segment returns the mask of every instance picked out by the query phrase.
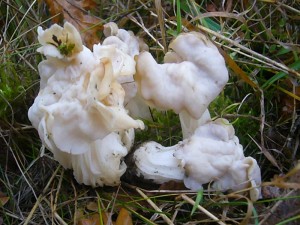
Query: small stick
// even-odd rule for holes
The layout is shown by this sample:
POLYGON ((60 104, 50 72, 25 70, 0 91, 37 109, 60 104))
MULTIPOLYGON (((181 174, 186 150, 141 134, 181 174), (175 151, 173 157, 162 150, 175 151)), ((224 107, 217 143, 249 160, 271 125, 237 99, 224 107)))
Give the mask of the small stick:
POLYGON ((136 188, 136 190, 155 210, 160 213, 160 215, 163 219, 168 225, 174 225, 174 224, 162 211, 153 201, 138 188, 136 188))
MULTIPOLYGON (((221 225, 227 225, 221 221, 219 220, 221 219, 219 219, 207 210, 201 206, 199 205, 198 204, 197 208, 202 211, 202 212, 208 216, 216 222, 221 225)), ((196 204, 195 201, 190 198, 186 195, 185 194, 181 194, 180 197, 192 205, 195 205, 196 204)))
POLYGON ((52 176, 49 181, 45 187, 42 192, 37 199, 35 204, 30 212, 23 225, 27 225, 30 221, 34 213, 42 200, 43 196, 56 176, 58 172, 61 167, 59 165, 56 170, 54 172, 52 176))

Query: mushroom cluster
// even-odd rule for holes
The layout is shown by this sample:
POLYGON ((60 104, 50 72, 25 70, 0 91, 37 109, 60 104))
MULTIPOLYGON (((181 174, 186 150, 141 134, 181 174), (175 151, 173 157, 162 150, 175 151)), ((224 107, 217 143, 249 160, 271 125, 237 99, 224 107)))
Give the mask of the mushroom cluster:
POLYGON ((184 139, 175 146, 166 147, 154 142, 143 143, 133 154, 137 175, 158 183, 174 180, 183 181, 187 188, 198 190, 206 183, 213 182, 212 187, 217 190, 239 190, 249 187, 251 199, 256 200, 260 195, 260 170, 254 158, 244 156, 242 148, 232 126, 226 119, 212 120, 208 110, 209 105, 223 89, 228 80, 228 72, 223 58, 216 47, 202 33, 192 32, 178 35, 170 44, 170 51, 165 55, 164 64, 158 64, 148 50, 148 46, 131 32, 119 28, 113 22, 104 25, 105 39, 90 50, 83 45, 79 32, 69 23, 65 23, 63 28, 56 24, 45 30, 38 28, 38 40, 42 46, 37 50, 47 57, 39 64, 40 84, 40 91, 28 113, 29 118, 34 128, 36 128, 43 143, 53 154, 55 159, 66 168, 73 169, 76 180, 87 185, 98 186, 108 185, 113 186, 118 185, 127 167, 123 160, 133 146, 135 133, 134 129, 144 129, 144 123, 137 118, 149 118, 149 107, 164 110, 172 110, 179 115, 184 139))
MULTIPOLYGON (((126 156, 134 141, 134 128, 144 129, 143 121, 133 119, 125 108, 124 103, 126 94, 120 80, 132 80, 135 72, 135 65, 134 56, 139 53, 139 40, 131 33, 120 29, 114 24, 107 24, 104 29, 107 36, 102 44, 94 45, 93 52, 83 46, 79 32, 69 23, 65 23, 63 28, 56 24, 45 30, 38 28, 38 39, 41 45, 38 51, 45 55, 46 59, 41 62, 38 67, 41 79, 39 93, 29 110, 28 115, 32 124, 37 130, 44 145, 53 152, 54 158, 66 168, 74 169, 74 175, 78 182, 93 186, 116 185, 120 183, 120 177, 126 171, 126 166, 122 159, 126 156)), ((132 98, 129 93, 128 101, 132 98)))
POLYGON ((138 93, 150 107, 166 110, 172 110, 179 115, 184 139, 175 146, 165 147, 155 142, 149 142, 142 145, 134 152, 134 158, 137 174, 145 179, 150 179, 157 183, 162 183, 172 180, 184 181, 186 187, 193 190, 199 190, 203 184, 213 182, 212 187, 217 190, 241 190, 249 187, 251 200, 257 200, 260 196, 260 189, 261 179, 260 170, 255 159, 251 157, 245 157, 241 146, 232 125, 225 119, 219 119, 212 121, 208 109, 209 104, 214 100, 223 89, 228 80, 228 72, 223 58, 216 47, 201 33, 192 32, 178 35, 170 44, 170 51, 165 55, 164 64, 158 64, 149 52, 143 52, 137 58, 137 72, 135 76, 138 87, 138 93))

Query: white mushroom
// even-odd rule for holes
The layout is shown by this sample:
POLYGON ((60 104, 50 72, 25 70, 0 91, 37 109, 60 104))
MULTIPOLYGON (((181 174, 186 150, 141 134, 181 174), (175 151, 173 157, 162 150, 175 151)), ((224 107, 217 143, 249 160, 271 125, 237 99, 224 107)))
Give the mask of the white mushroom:
POLYGON ((223 58, 216 47, 203 35, 195 32, 180 34, 169 46, 173 51, 166 54, 164 64, 158 64, 149 52, 143 52, 137 58, 137 72, 135 76, 138 86, 138 92, 147 103, 152 107, 165 110, 171 109, 178 113, 185 111, 195 119, 199 119, 205 111, 210 103, 222 90, 228 79, 228 72, 223 58))
POLYGON ((55 25, 44 31, 42 28, 38 28, 39 39, 42 46, 38 50, 48 58, 39 64, 39 71, 41 78, 39 93, 29 111, 28 116, 34 127, 38 130, 40 138, 46 147, 53 152, 54 158, 66 168, 73 168, 75 177, 79 183, 91 185, 117 185, 120 181, 120 176, 125 172, 126 166, 121 160, 128 152, 132 145, 134 137, 133 127, 143 129, 144 125, 142 121, 133 119, 128 113, 124 106, 125 91, 117 79, 121 76, 132 76, 135 71, 135 62, 133 57, 119 49, 117 45, 94 46, 94 53, 83 46, 78 32, 71 24, 66 23, 63 28, 55 25))
POLYGON ((215 181, 212 187, 218 190, 226 190, 230 188, 231 190, 236 191, 248 188, 250 188, 250 198, 255 200, 261 198, 261 172, 256 160, 251 157, 243 157, 239 160, 235 161, 226 173, 222 177, 215 181))
POLYGON ((171 180, 183 180, 186 187, 193 190, 199 190, 204 183, 215 182, 214 188, 222 191, 230 189, 235 190, 240 190, 252 186, 254 191, 250 192, 252 200, 257 200, 260 192, 259 186, 261 182, 260 174, 260 170, 255 160, 250 157, 245 158, 243 154, 243 149, 234 133, 233 127, 226 120, 218 119, 216 121, 210 122, 203 125, 196 129, 195 134, 174 146, 168 147, 164 147, 155 142, 149 142, 143 145, 134 152, 134 157, 137 175, 146 179, 150 179, 157 183, 162 183, 171 180))
POLYGON ((182 136, 184 140, 185 139, 193 135, 196 129, 200 126, 210 121, 211 121, 211 119, 210 114, 208 110, 209 109, 205 110, 203 114, 199 119, 195 119, 192 117, 185 111, 180 112, 179 115, 182 132, 182 136))
POLYGON ((91 150, 83 154, 77 155, 72 155, 71 158, 75 179, 80 183, 93 186, 93 187, 106 185, 111 186, 115 186, 120 184, 120 178, 125 172, 127 167, 123 159, 128 153, 133 143, 134 135, 133 129, 128 130, 118 134, 114 132, 109 134, 105 138, 97 140, 91 144, 91 150))
POLYGON ((141 53, 139 52, 143 50, 148 50, 148 46, 139 38, 134 35, 131 31, 127 31, 123 29, 119 29, 117 25, 112 22, 110 22, 104 25, 104 34, 106 37, 101 46, 100 44, 94 46, 94 52, 98 58, 103 58, 108 50, 114 50, 113 56, 114 58, 113 60, 114 68, 120 68, 120 76, 117 77, 118 81, 122 86, 125 92, 124 104, 129 113, 133 118, 137 118, 150 119, 150 112, 148 106, 141 100, 140 96, 137 96, 137 87, 133 77, 136 71, 136 64, 133 58, 141 53), (124 66, 121 69, 120 65, 124 66))

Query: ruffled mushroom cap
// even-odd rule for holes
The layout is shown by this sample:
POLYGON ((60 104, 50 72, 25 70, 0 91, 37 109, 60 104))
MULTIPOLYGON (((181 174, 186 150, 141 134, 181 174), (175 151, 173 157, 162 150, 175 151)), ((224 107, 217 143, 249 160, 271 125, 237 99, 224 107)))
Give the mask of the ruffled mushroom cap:
POLYGON ((117 25, 112 22, 110 22, 104 25, 104 34, 106 37, 102 44, 105 45, 113 45, 115 46, 123 52, 127 54, 133 58, 135 56, 139 54, 140 50, 140 43, 138 38, 131 31, 127 31, 123 29, 119 29, 117 25))
POLYGON ((182 167, 185 169, 185 175, 184 182, 187 187, 193 190, 197 190, 201 188, 203 184, 213 181, 218 178, 223 176, 232 165, 235 160, 239 159, 242 154, 243 156, 242 147, 239 143, 237 138, 234 134, 233 127, 226 120, 218 119, 217 120, 203 125, 197 128, 193 136, 183 141, 182 147, 174 154, 176 158, 180 159, 182 167))
POLYGON ((240 158, 242 159, 233 162, 233 164, 227 172, 227 173, 213 183, 213 188, 220 191, 230 189, 234 191, 242 190, 250 187, 250 199, 255 201, 261 197, 261 174, 260 169, 255 159, 251 157, 240 158))
POLYGON ((147 104, 153 107, 165 110, 171 109, 178 113, 185 111, 195 119, 199 119, 205 111, 210 103, 222 90, 228 79, 228 72, 223 58, 216 47, 203 35, 192 31, 191 33, 181 34, 173 41, 171 42, 170 47, 173 51, 166 54, 164 64, 157 64, 152 55, 148 52, 141 53, 137 58, 137 71, 135 78, 138 85, 138 91, 147 104))
POLYGON ((260 193, 259 185, 261 181, 260 170, 255 160, 250 157, 245 158, 243 154, 243 149, 234 133, 233 127, 229 124, 227 120, 221 119, 215 121, 206 123, 198 127, 192 136, 174 146, 168 147, 164 147, 159 144, 154 142, 150 142, 143 145, 134 152, 134 157, 137 175, 152 180, 156 183, 161 183, 172 180, 183 180, 186 187, 193 190, 199 190, 203 184, 216 181, 213 187, 217 190, 225 191, 229 189, 234 190, 240 190, 251 185, 256 187, 250 193, 252 200, 257 200, 260 193))
POLYGON ((73 154, 80 154, 89 150, 90 143, 114 131, 119 131, 132 128, 143 128, 143 122, 141 121, 132 119, 127 113, 123 104, 125 93, 121 86, 114 78, 110 61, 97 65, 92 53, 86 48, 77 56, 74 63, 66 65, 65 63, 55 64, 50 59, 41 63, 39 67, 40 75, 45 77, 41 79, 41 88, 39 93, 28 113, 30 119, 34 127, 39 130, 41 139, 47 138, 52 140, 56 147, 62 151, 73 154), (43 117, 45 117, 45 127, 38 125, 43 117), (48 71, 53 74, 47 74, 48 71))
POLYGON ((106 37, 101 45, 94 46, 94 52, 98 58, 103 58, 106 50, 102 50, 107 49, 114 50, 114 61, 113 59, 114 68, 119 68, 121 76, 117 77, 119 83, 120 83, 125 91, 125 95, 124 102, 125 107, 133 118, 138 118, 149 119, 151 118, 149 109, 147 105, 141 100, 140 96, 137 96, 137 87, 135 82, 133 76, 136 72, 136 63, 133 58, 141 53, 139 52, 143 50, 148 50, 148 46, 139 38, 134 35, 131 31, 127 31, 123 29, 119 29, 116 23, 110 22, 104 25, 104 34, 106 37), (122 76, 125 74, 127 76, 122 76))
POLYGON ((123 160, 123 159, 127 154, 133 143, 134 133, 133 128, 124 132, 120 132, 120 135, 114 132, 108 135, 104 139, 99 139, 91 144, 91 150, 83 154, 77 155, 72 155, 71 158, 72 165, 74 172, 74 176, 78 183, 82 183, 86 185, 97 186, 101 186, 106 185, 111 186, 115 186, 120 184, 120 178, 125 172, 127 167, 123 160))
POLYGON ((91 185, 115 185, 119 183, 120 177, 125 171, 126 165, 120 161, 127 153, 131 147, 134 137, 133 128, 144 128, 143 121, 132 119, 124 107, 124 100, 125 92, 122 86, 118 81, 119 76, 132 76, 135 70, 135 61, 130 56, 113 46, 105 46, 102 52, 92 52, 81 44, 81 40, 70 24, 65 24, 64 29, 56 25, 43 32, 39 27, 39 33, 42 46, 39 51, 48 57, 38 65, 41 78, 39 93, 29 110, 28 115, 33 126, 38 130, 40 138, 46 147, 53 152, 54 158, 66 168, 73 168, 75 177, 79 182, 91 185), (54 36, 63 43, 76 40, 73 48, 66 54, 60 53, 60 46, 47 43, 54 36), (79 43, 82 49, 76 47, 79 43), (70 36, 74 33, 74 39, 70 36), (94 160, 89 164, 90 159, 94 160), (121 63, 117 64, 119 59, 121 63))

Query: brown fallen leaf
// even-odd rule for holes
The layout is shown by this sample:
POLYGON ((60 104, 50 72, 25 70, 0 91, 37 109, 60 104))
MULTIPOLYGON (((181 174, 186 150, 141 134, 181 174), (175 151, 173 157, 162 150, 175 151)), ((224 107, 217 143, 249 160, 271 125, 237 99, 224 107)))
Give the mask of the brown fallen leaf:
POLYGON ((88 202, 86 206, 87 209, 93 212, 98 212, 98 203, 94 201, 90 201, 92 202, 88 202))
POLYGON ((4 206, 9 200, 9 196, 8 198, 3 192, 0 192, 0 207, 4 206))
POLYGON ((95 8, 96 6, 97 8, 97 4, 96 1, 92 0, 79 0, 81 1, 76 1, 80 7, 81 6, 83 9, 87 10, 91 10, 95 8))
POLYGON ((52 20, 53 23, 61 23, 65 20, 73 24, 80 32, 84 43, 87 47, 91 49, 93 45, 100 42, 100 38, 97 33, 103 30, 102 19, 95 16, 91 15, 86 11, 96 7, 96 2, 92 0, 83 0, 79 1, 73 0, 44 0, 44 1, 49 9, 50 15, 53 17, 52 20))
POLYGON ((116 225, 133 225, 131 214, 127 209, 123 208, 121 208, 121 209, 118 216, 116 221, 116 225))
MULTIPOLYGON (((102 212, 101 216, 97 213, 90 215, 84 215, 83 217, 79 219, 77 225, 96 225, 107 224, 108 222, 108 218, 107 213, 103 212, 102 212), (102 222, 101 220, 102 218, 102 222)), ((113 221, 112 224, 115 224, 113 221)))
MULTIPOLYGON (((300 162, 294 168, 290 170, 287 174, 279 176, 275 176, 271 182, 264 182, 262 187, 263 193, 263 198, 281 198, 274 202, 273 206, 263 209, 265 215, 263 219, 259 223, 266 225, 270 225, 277 224, 283 221, 296 216, 300 214, 300 200, 298 196, 300 195, 300 162)), ((289 222, 291 223, 287 223, 293 225, 299 224, 299 220, 289 222)))

